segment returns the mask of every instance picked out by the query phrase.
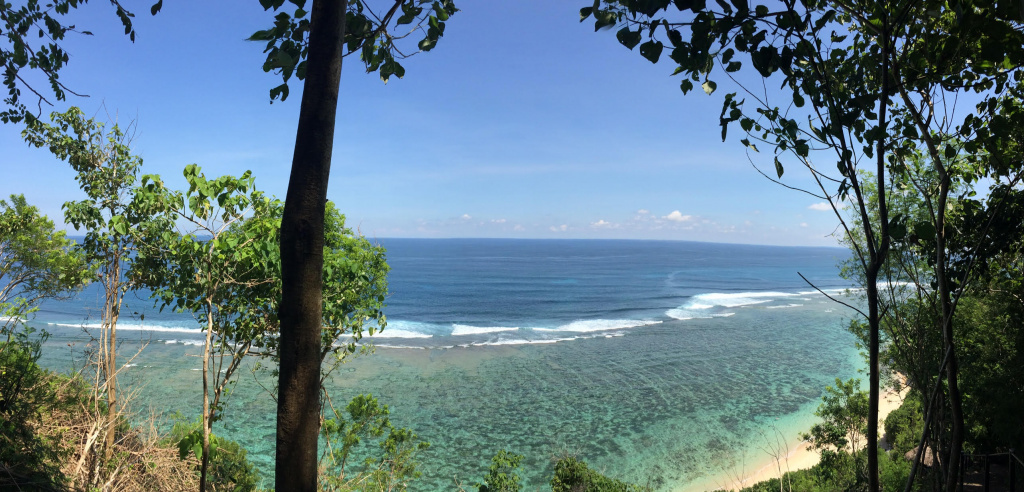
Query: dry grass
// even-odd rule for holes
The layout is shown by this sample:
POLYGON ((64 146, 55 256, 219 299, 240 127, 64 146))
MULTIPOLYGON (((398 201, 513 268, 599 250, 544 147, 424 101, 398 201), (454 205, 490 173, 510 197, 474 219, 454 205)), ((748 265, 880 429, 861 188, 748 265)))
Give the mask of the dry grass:
POLYGON ((94 389, 80 377, 48 374, 25 392, 44 396, 35 400, 42 403, 22 424, 26 432, 21 436, 32 436, 21 443, 11 443, 22 448, 23 456, 47 456, 41 460, 15 460, 9 463, 0 463, 0 490, 107 491, 190 491, 198 488, 194 459, 180 460, 176 448, 161 444, 153 416, 143 420, 141 425, 128 425, 129 421, 140 421, 122 413, 118 416, 116 438, 109 459, 104 459, 103 439, 108 425, 106 412, 93 402, 94 389))

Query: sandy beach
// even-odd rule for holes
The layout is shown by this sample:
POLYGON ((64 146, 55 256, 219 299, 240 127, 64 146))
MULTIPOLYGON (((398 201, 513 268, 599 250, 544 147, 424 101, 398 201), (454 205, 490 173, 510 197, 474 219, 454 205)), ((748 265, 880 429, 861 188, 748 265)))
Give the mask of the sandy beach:
MULTIPOLYGON (((818 463, 820 457, 818 452, 810 448, 808 443, 794 439, 787 443, 780 443, 781 452, 778 460, 771 456, 766 456, 761 460, 754 463, 755 472, 747 474, 740 478, 724 476, 713 482, 703 484, 701 490, 713 490, 721 488, 728 490, 737 490, 768 479, 780 477, 783 473, 812 467, 818 463), (782 455, 788 449, 788 454, 782 455)), ((901 405, 908 389, 904 388, 902 392, 897 392, 890 390, 883 393, 879 403, 879 425, 880 433, 885 419, 889 414, 901 405)))

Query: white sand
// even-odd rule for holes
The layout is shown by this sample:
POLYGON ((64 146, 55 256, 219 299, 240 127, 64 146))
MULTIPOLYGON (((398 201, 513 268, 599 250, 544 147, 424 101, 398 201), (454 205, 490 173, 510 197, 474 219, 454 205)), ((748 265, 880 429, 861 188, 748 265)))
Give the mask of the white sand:
MULTIPOLYGON (((810 448, 808 443, 797 440, 788 443, 789 454, 777 458, 768 455, 755 464, 755 472, 746 474, 741 478, 724 475, 715 480, 702 484, 700 490, 712 490, 722 488, 729 490, 737 490, 750 485, 773 478, 779 478, 786 472, 809 468, 817 464, 820 458, 819 452, 810 448)), ((891 390, 883 393, 879 405, 879 430, 887 415, 901 405, 908 389, 904 388, 900 393, 891 390)))

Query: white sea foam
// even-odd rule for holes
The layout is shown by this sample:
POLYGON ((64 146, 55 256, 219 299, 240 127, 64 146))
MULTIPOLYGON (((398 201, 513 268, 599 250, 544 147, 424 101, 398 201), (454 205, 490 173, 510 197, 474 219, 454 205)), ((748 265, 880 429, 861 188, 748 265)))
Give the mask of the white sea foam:
POLYGON ((516 331, 520 329, 517 327, 481 327, 468 325, 454 324, 451 336, 476 335, 503 332, 516 331))
MULTIPOLYGON (((677 308, 667 310, 665 315, 674 319, 683 320, 731 316, 735 314, 734 312, 713 312, 716 308, 720 310, 761 304, 784 298, 797 298, 818 293, 814 291, 806 291, 794 293, 789 292, 767 291, 765 292, 709 293, 695 295, 685 304, 677 308)), ((766 306, 770 308, 795 307, 799 304, 790 304, 782 306, 766 306)), ((835 291, 838 295, 847 289, 830 289, 825 292, 835 291)))
MULTIPOLYGON (((190 328, 179 326, 170 326, 143 324, 124 323, 117 323, 117 330, 122 331, 147 331, 162 332, 181 333, 198 334, 203 332, 198 328, 190 328)), ((75 328, 96 329, 102 328, 102 323, 49 323, 50 325, 55 326, 75 328)))
POLYGON ((516 345, 543 344, 550 344, 565 341, 570 341, 579 337, 574 337, 572 338, 540 339, 533 340, 519 339, 515 339, 499 340, 468 344, 472 346, 493 346, 516 345))
POLYGON ((205 341, 203 340, 188 339, 182 340, 168 339, 170 340, 165 340, 164 344, 178 344, 194 346, 200 346, 204 345, 205 341))
MULTIPOLYGON (((380 348, 403 349, 425 349, 429 347, 418 346, 404 345, 382 344, 378 344, 374 347, 380 348)), ((440 348, 447 348, 445 347, 437 347, 440 348)))
MULTIPOLYGON (((378 338, 431 338, 432 335, 424 333, 406 330, 391 328, 385 328, 384 330, 376 333, 371 337, 375 339, 378 338)), ((365 333, 364 338, 371 336, 365 333)))
POLYGON ((767 306, 767 309, 782 309, 787 308, 800 307, 804 305, 802 304, 798 304, 792 303, 785 305, 767 306))
POLYGON ((595 320, 577 320, 570 323, 553 328, 534 328, 535 331, 586 332, 590 332, 632 328, 656 324, 661 323, 661 321, 653 320, 614 320, 599 319, 595 320))

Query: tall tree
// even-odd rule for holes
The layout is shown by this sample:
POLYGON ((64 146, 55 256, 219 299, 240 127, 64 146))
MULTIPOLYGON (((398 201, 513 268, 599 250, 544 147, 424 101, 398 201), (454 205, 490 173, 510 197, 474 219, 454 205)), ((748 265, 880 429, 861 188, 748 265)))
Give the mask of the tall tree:
POLYGON ((76 179, 88 198, 82 200, 65 202, 65 220, 77 229, 85 228, 86 234, 82 246, 90 262, 95 262, 104 293, 96 383, 104 395, 107 417, 104 427, 103 453, 105 458, 109 458, 114 442, 120 405, 118 398, 117 326, 124 297, 133 286, 125 276, 125 269, 131 265, 134 233, 150 219, 150 211, 136 202, 133 191, 142 162, 141 158, 132 154, 129 145, 130 137, 116 124, 108 130, 102 124, 84 116, 79 108, 72 108, 66 112, 52 114, 53 125, 33 119, 23 133, 27 142, 37 147, 46 147, 59 159, 67 161, 76 173, 76 179))
MULTIPOLYGON (((403 36, 392 35, 392 25, 412 24, 410 34, 426 24, 425 36, 418 44, 419 50, 430 50, 444 33, 444 21, 457 10, 451 0, 394 0, 378 13, 361 0, 338 1, 314 0, 310 12, 305 11, 305 0, 290 0, 297 8, 292 15, 281 10, 275 17, 274 27, 255 33, 251 40, 267 41, 265 70, 281 73, 284 82, 270 91, 271 99, 288 96, 288 80, 294 73, 304 84, 296 141, 281 227, 282 297, 279 316, 281 324, 276 464, 276 485, 279 490, 315 491, 317 486, 317 443, 320 409, 320 345, 325 206, 333 146, 342 60, 346 53, 359 53, 368 71, 379 71, 385 83, 392 74, 401 78, 405 71, 397 59, 407 55, 394 43, 403 36)), ((280 10, 285 0, 260 0, 265 9, 280 10)))
POLYGON ((225 391, 243 360, 269 331, 276 328, 276 316, 272 314, 278 267, 271 246, 277 230, 275 209, 280 207, 279 202, 270 199, 254 188, 254 180, 248 172, 238 178, 226 175, 208 180, 196 164, 186 166, 183 174, 190 187, 186 193, 167 190, 159 179, 145 176, 135 195, 161 218, 160 227, 152 227, 140 234, 130 276, 151 290, 161 308, 169 307, 194 315, 205 333, 202 361, 202 396, 201 431, 185 436, 180 449, 201 449, 196 454, 200 461, 200 491, 207 491, 213 423, 221 418, 225 391), (174 223, 183 223, 184 230, 174 227, 174 223))

